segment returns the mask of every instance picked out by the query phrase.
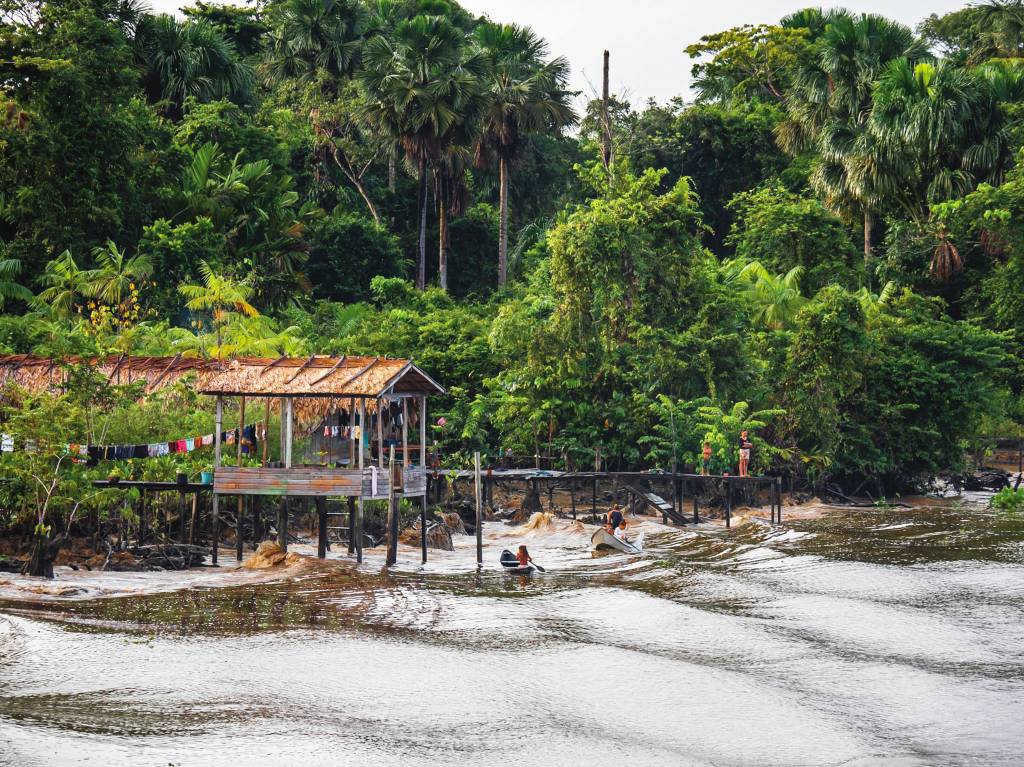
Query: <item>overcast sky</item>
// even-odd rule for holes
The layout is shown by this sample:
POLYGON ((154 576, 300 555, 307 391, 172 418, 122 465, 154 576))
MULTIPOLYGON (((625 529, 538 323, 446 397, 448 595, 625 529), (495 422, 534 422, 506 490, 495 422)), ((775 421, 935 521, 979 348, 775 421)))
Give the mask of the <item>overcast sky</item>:
MULTIPOLYGON (((572 65, 572 87, 589 97, 600 88, 602 51, 606 48, 611 51, 611 84, 615 94, 627 94, 636 105, 650 97, 663 102, 677 95, 689 95, 691 63, 683 50, 704 35, 747 23, 773 23, 794 10, 814 5, 830 5, 810 0, 634 0, 459 0, 460 4, 473 13, 489 15, 493 20, 528 25, 548 40, 553 54, 566 56, 572 65)), ((931 13, 940 14, 966 6, 964 0, 851 0, 838 4, 857 12, 879 13, 912 26, 931 13)), ((158 11, 172 11, 188 3, 181 0, 149 0, 158 11)))

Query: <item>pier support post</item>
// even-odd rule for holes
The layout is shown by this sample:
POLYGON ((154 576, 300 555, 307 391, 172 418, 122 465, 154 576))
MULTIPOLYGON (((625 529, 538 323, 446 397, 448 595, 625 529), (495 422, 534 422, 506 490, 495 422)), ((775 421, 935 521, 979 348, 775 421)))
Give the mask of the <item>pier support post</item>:
MULTIPOLYGON (((388 514, 387 519, 388 535, 386 559, 386 566, 394 566, 397 561, 397 556, 399 525, 399 500, 396 490, 396 473, 399 469, 395 462, 393 444, 389 449, 388 469, 389 475, 388 514)), ((380 412, 377 417, 380 421, 380 412)))
POLYGON ((328 545, 328 539, 326 502, 324 496, 316 496, 314 500, 317 512, 318 520, 318 559, 325 559, 328 545))
POLYGON ((474 452, 475 508, 476 512, 475 521, 476 553, 478 567, 483 565, 482 540, 482 524, 483 520, 481 490, 481 477, 480 456, 480 452, 474 452))
POLYGON ((699 512, 698 508, 699 504, 698 498, 699 494, 700 484, 698 481, 693 491, 693 522, 695 525, 699 524, 699 512))
POLYGON ((596 474, 592 480, 592 515, 593 521, 596 525, 597 519, 597 503, 598 481, 596 474))
POLYGON ((278 543, 282 550, 287 551, 288 504, 287 496, 282 496, 279 503, 277 525, 278 539, 278 543))
POLYGON ((577 517, 576 500, 576 480, 572 479, 570 482, 571 508, 572 518, 575 521, 577 517))
POLYGON ((726 490, 725 497, 726 495, 725 515, 726 527, 727 529, 731 527, 732 495, 732 478, 728 477, 725 482, 726 490))
POLYGON ((243 528, 245 501, 244 496, 239 495, 237 502, 237 512, 235 530, 235 557, 237 562, 241 562, 243 557, 243 528))
POLYGON ((355 521, 356 513, 355 509, 356 501, 355 496, 347 496, 348 520, 348 554, 350 555, 354 552, 355 542, 355 521))
MULTIPOLYGON (((214 478, 217 470, 221 465, 222 451, 221 437, 223 417, 223 399, 220 395, 216 397, 214 448, 214 478)), ((212 540, 211 544, 212 564, 216 566, 218 562, 218 555, 220 530, 219 507, 219 497, 214 489, 212 500, 212 540)))

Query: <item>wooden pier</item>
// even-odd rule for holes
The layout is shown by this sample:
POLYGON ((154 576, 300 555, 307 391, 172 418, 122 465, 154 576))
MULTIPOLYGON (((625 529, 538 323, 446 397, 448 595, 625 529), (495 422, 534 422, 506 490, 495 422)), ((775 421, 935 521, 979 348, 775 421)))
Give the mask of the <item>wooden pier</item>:
MULTIPOLYGON (((578 513, 577 499, 582 489, 589 490, 591 517, 597 519, 597 499, 600 487, 609 483, 618 491, 632 496, 635 503, 644 505, 661 515, 666 524, 670 521, 678 525, 700 524, 700 496, 721 492, 724 500, 722 507, 726 526, 730 528, 734 502, 739 488, 749 488, 756 492, 767 489, 771 523, 782 524, 781 478, 772 476, 703 475, 687 473, 655 472, 574 472, 538 469, 488 469, 482 472, 483 496, 491 499, 494 484, 501 482, 521 482, 538 487, 543 484, 547 486, 550 507, 552 493, 559 488, 570 491, 571 517, 576 520, 578 513), (658 486, 665 489, 660 493, 653 491, 658 486), (641 486, 645 483, 651 486, 650 491, 641 486)), ((469 469, 436 470, 435 474, 457 480, 474 478, 475 472, 469 469)))

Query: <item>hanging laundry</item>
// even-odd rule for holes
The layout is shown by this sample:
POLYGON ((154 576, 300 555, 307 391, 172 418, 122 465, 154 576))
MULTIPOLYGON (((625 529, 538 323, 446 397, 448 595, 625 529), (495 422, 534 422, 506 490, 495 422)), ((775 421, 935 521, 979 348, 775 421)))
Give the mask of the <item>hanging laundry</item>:
POLYGON ((189 438, 185 440, 185 452, 192 452, 195 448, 195 442, 194 438, 189 438))
POLYGON ((14 436, 9 434, 5 433, 0 436, 0 452, 14 452, 14 436))
POLYGON ((132 458, 137 458, 141 459, 148 458, 148 445, 144 444, 140 444, 132 446, 132 458))

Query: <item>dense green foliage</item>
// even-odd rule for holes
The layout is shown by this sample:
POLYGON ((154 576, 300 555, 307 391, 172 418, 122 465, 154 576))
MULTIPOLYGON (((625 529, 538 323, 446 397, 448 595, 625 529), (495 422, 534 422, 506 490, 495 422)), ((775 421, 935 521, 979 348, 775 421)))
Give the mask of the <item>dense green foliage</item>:
MULTIPOLYGON (((180 19, 152 15, 128 0, 5 0, 0 12, 0 351, 45 354, 249 354, 370 353, 414 358, 448 387, 431 431, 448 457, 475 449, 548 454, 567 465, 625 467, 695 463, 704 440, 712 442, 714 470, 733 469, 740 429, 753 430, 754 470, 788 472, 816 483, 892 490, 931 474, 960 470, 971 436, 1020 423, 1024 368, 1024 180, 1020 167, 1024 89, 1022 2, 1011 0, 926 19, 917 32, 882 17, 807 9, 773 24, 728 29, 692 44, 697 99, 635 107, 616 97, 608 106, 612 161, 602 162, 600 104, 574 110, 567 63, 530 29, 474 17, 448 0, 271 0, 242 8, 199 2, 180 19)), ((45 396, 6 392, 3 429, 58 443, 98 438, 86 415, 103 407, 111 436, 172 439, 184 424, 207 424, 209 404, 178 391, 143 401, 99 385, 45 396)), ((11 500, 62 457, 50 447, 36 455, 0 458, 23 485, 6 485, 3 509, 27 509, 11 500)), ((75 464, 59 463, 71 482, 85 481, 75 464)))

